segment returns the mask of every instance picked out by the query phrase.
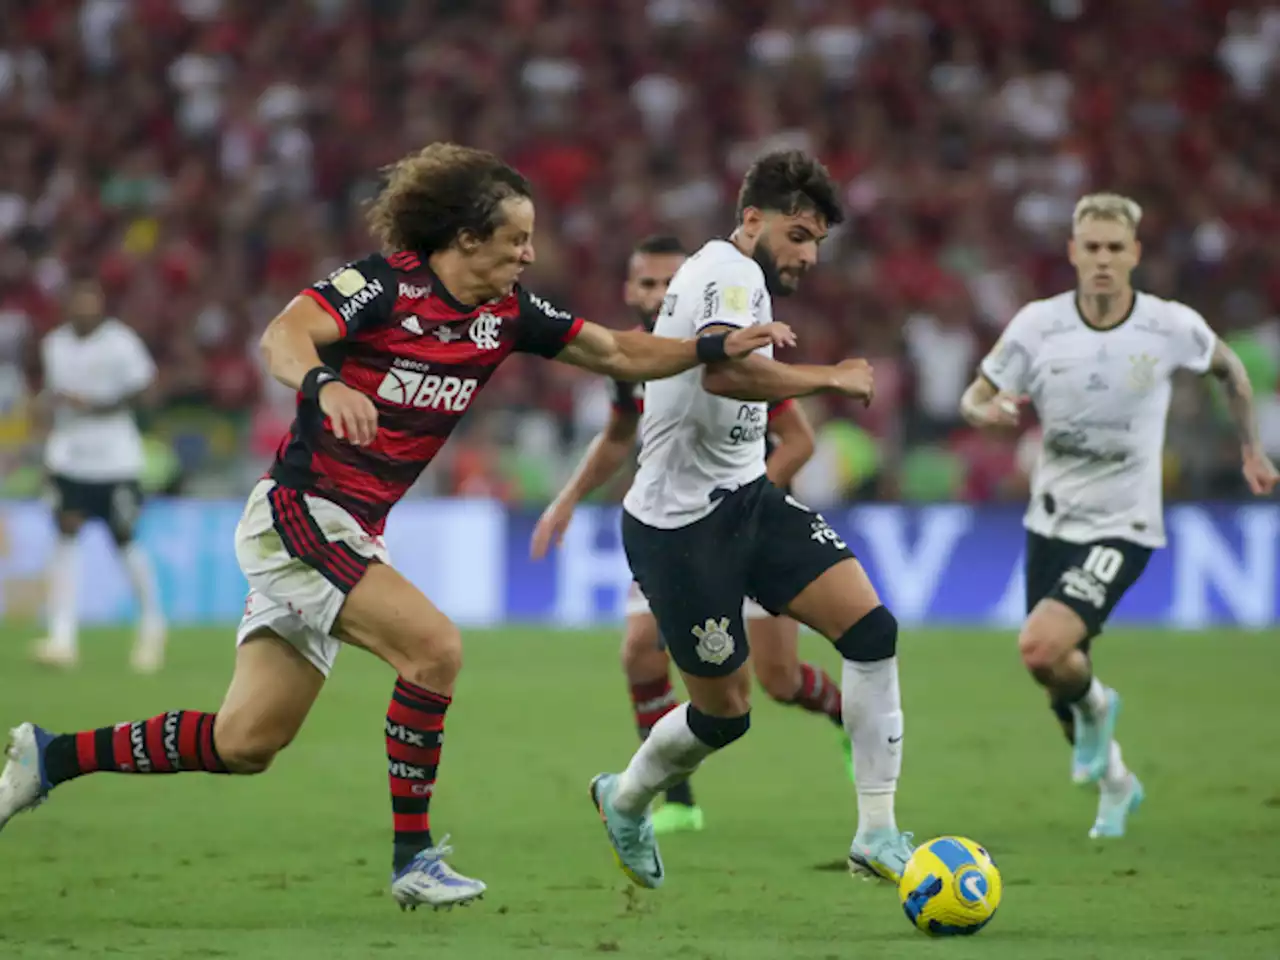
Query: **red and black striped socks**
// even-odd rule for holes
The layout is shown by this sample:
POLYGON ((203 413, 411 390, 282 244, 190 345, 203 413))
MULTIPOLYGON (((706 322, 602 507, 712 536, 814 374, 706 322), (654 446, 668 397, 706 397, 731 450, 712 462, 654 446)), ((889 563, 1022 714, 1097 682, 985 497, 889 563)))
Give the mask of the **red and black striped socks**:
POLYGON ((793 699, 787 702, 806 711, 825 715, 836 725, 843 728, 842 711, 842 696, 839 684, 822 668, 808 663, 801 663, 799 667, 801 678, 801 683, 793 699))
POLYGON ((400 678, 396 683, 387 715, 385 732, 394 827, 394 870, 400 870, 420 851, 434 845, 430 831, 429 808, 435 784, 443 736, 444 718, 452 698, 425 689, 400 678))
POLYGON ((215 714, 192 711, 172 711, 145 720, 121 723, 99 729, 55 736, 47 747, 45 755, 45 772, 51 783, 56 785, 86 774, 100 772, 163 774, 194 771, 221 774, 229 773, 217 752, 214 742, 215 714))

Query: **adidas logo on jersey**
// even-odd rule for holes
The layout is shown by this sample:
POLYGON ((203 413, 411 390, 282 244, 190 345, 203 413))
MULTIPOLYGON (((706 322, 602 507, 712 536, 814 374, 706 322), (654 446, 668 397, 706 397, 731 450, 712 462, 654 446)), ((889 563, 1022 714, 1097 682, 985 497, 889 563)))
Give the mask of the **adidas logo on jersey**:
POLYGON ((402 328, 416 335, 423 335, 423 330, 419 321, 415 315, 410 315, 405 317, 401 324, 402 328))

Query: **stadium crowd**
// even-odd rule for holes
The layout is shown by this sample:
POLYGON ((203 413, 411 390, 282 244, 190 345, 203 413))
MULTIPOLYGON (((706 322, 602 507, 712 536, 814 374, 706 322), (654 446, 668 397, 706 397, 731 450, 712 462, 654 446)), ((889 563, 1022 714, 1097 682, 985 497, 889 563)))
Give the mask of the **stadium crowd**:
MULTIPOLYGON (((1266 445, 1280 454, 1280 271, 1280 5, 1249 0, 480 0, 10 0, 0 46, 0 470, 16 495, 36 481, 25 416, 39 337, 58 321, 58 293, 69 270, 94 269, 107 287, 114 312, 141 332, 161 366, 158 398, 146 421, 158 455, 154 486, 198 493, 241 493, 260 472, 291 417, 293 396, 263 379, 253 348, 262 326, 299 288, 370 247, 361 214, 383 164, 432 140, 453 139, 497 151, 531 177, 538 192, 538 262, 527 284, 604 323, 628 323, 618 297, 629 245, 651 231, 674 231, 690 246, 731 229, 735 182, 760 150, 787 144, 816 151, 842 183, 851 217, 824 247, 825 268, 777 311, 803 338, 792 359, 867 355, 877 367, 878 400, 868 411, 826 401, 810 403, 820 446, 799 487, 816 504, 853 496, 987 500, 1022 495, 1036 431, 1003 442, 975 436, 958 422, 957 401, 981 357, 1022 302, 1072 285, 1063 247, 1075 198, 1103 187, 1132 195, 1144 205, 1142 288, 1195 305, 1246 359, 1258 393, 1266 445)), ((506 367, 440 465, 424 478, 426 492, 543 500, 607 413, 606 385, 563 366, 516 359, 506 367)), ((1178 398, 1169 431, 1171 494, 1228 497, 1240 492, 1236 446, 1209 388, 1191 384, 1178 398)))

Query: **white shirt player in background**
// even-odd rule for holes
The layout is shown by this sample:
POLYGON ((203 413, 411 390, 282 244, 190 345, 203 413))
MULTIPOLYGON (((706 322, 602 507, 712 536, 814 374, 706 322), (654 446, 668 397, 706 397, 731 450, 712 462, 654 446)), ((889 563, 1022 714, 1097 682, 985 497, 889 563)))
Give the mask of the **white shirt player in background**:
POLYGON ((44 457, 58 534, 49 574, 49 636, 39 643, 34 654, 38 661, 60 667, 74 666, 78 659, 77 577, 79 564, 78 535, 87 520, 100 520, 108 526, 140 605, 139 627, 131 663, 138 672, 153 672, 162 666, 166 634, 152 562, 133 536, 141 505, 140 484, 144 451, 132 408, 155 380, 156 366, 137 333, 116 319, 105 317, 103 293, 95 280, 81 279, 71 284, 66 301, 67 322, 50 332, 41 344, 43 376, 40 410, 49 427, 44 457))
POLYGON ((1142 252, 1136 233, 1142 210, 1133 200, 1109 193, 1081 198, 1075 210, 1068 255, 1078 274, 1078 289, 1026 305, 1014 317, 962 399, 961 412, 975 426, 1000 430, 1019 425, 1019 404, 1028 397, 1042 424, 1043 440, 1024 523, 1027 530, 1027 616, 1018 641, 1024 665, 1047 693, 1073 747, 1072 777, 1078 783, 1099 783, 1100 800, 1091 838, 1123 836, 1128 816, 1144 798, 1143 786, 1126 767, 1114 734, 1121 698, 1093 675, 1089 647, 1116 603, 1140 575, 1152 550, 1165 546, 1161 467, 1173 376, 1178 370, 1213 374, 1223 385, 1240 440, 1244 479, 1255 496, 1269 494, 1278 474, 1259 443, 1249 381, 1241 362, 1192 307, 1133 290, 1130 279, 1142 252))
MULTIPOLYGON (((897 622, 881 603, 864 570, 824 519, 771 484, 766 477, 765 448, 768 403, 827 390, 870 401, 873 391, 870 366, 858 359, 831 366, 779 364, 769 347, 741 360, 649 383, 645 388, 639 469, 624 502, 623 537, 629 562, 685 683, 690 701, 663 715, 623 772, 600 774, 592 783, 592 795, 624 872, 638 885, 657 888, 665 879, 648 806, 662 791, 693 773, 704 759, 743 736, 750 725, 751 671, 741 609, 746 594, 772 612, 785 613, 828 638, 844 657, 842 721, 853 745, 859 819, 849 858, 851 868, 896 882, 913 848, 894 820, 894 798, 901 762, 902 719, 896 657, 897 622)), ((798 150, 761 155, 746 174, 738 200, 738 225, 728 240, 712 240, 686 261, 673 278, 654 331, 658 336, 711 338, 772 321, 772 296, 792 293, 817 261, 818 246, 843 216, 836 189, 823 165, 798 150)))

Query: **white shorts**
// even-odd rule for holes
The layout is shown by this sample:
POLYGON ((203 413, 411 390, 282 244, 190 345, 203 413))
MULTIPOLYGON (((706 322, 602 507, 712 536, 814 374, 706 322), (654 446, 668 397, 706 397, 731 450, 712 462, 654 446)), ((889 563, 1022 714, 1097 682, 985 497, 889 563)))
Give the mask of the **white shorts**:
MULTIPOLYGON (((637 582, 633 581, 629 590, 624 609, 625 616, 650 615, 651 610, 648 602, 637 582)), ((772 616, 754 600, 744 597, 743 608, 743 620, 749 620, 768 619, 772 616)))
POLYGON ((284 487, 269 479, 259 482, 251 492, 235 533, 235 553, 250 588, 237 634, 237 646, 255 631, 266 627, 290 643, 327 678, 341 643, 330 634, 347 594, 358 582, 371 561, 391 562, 382 539, 367 533, 346 510, 327 500, 284 487))

